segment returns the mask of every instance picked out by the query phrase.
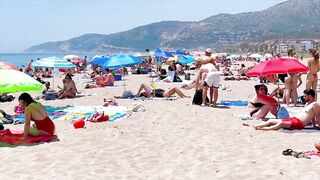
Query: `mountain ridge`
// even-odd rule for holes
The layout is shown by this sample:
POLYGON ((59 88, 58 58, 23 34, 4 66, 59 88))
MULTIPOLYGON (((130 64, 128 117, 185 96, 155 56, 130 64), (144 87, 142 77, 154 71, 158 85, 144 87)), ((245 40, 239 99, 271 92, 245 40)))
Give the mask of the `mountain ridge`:
POLYGON ((82 52, 99 52, 140 51, 147 48, 152 49, 160 47, 165 48, 185 48, 192 49, 202 47, 224 48, 229 45, 244 42, 250 42, 267 40, 279 38, 320 38, 320 1, 318 0, 289 0, 276 5, 261 11, 239 13, 237 14, 229 14, 223 13, 206 18, 200 21, 166 21, 158 22, 136 27, 130 30, 106 35, 104 34, 87 34, 64 41, 48 42, 33 46, 25 50, 25 52, 45 53, 82 52))

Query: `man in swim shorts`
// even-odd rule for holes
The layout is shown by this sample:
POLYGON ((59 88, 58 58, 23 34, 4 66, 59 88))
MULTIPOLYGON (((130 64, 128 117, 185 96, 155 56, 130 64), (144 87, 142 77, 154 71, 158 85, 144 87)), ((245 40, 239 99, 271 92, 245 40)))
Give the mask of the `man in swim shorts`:
MULTIPOLYGON (((305 91, 304 89, 304 96, 305 100, 307 103, 300 113, 296 114, 294 117, 282 119, 271 119, 264 123, 258 125, 254 125, 255 129, 258 130, 278 130, 282 128, 284 129, 293 130, 298 130, 302 129, 306 126, 312 124, 316 127, 316 126, 320 127, 320 105, 319 103, 315 101, 315 94, 314 90, 310 89, 306 89, 305 91)), ((248 124, 243 124, 246 125, 248 124)))
MULTIPOLYGON (((220 71, 213 71, 208 73, 207 73, 205 78, 204 79, 201 87, 203 90, 203 102, 205 102, 207 95, 207 91, 209 87, 210 89, 210 102, 212 103, 213 107, 215 107, 217 103, 218 95, 218 90, 220 83, 220 79, 221 75, 220 71)), ((205 106, 205 103, 203 103, 202 106, 205 106)))

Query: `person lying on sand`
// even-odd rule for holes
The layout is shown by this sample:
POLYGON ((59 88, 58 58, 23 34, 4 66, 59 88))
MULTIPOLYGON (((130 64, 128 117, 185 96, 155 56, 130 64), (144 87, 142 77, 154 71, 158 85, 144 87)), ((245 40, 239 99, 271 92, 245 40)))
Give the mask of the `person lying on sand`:
MULTIPOLYGON (((313 124, 316 128, 316 126, 320 126, 320 104, 315 101, 315 94, 314 90, 310 89, 306 89, 304 92, 304 97, 307 104, 305 108, 304 107, 302 111, 291 118, 279 119, 271 119, 266 122, 257 125, 253 125, 256 130, 278 130, 282 128, 284 129, 295 130, 299 130, 303 129, 306 125, 313 124)), ((247 126, 251 126, 245 123, 243 125, 247 126)))
POLYGON ((176 87, 174 87, 170 89, 165 91, 166 90, 160 89, 151 89, 153 88, 145 84, 141 84, 141 85, 137 93, 137 96, 140 96, 140 92, 141 93, 143 89, 146 92, 142 95, 145 95, 147 97, 169 97, 175 94, 175 93, 179 95, 182 98, 190 98, 190 96, 186 96, 186 95, 182 93, 180 89, 176 87))

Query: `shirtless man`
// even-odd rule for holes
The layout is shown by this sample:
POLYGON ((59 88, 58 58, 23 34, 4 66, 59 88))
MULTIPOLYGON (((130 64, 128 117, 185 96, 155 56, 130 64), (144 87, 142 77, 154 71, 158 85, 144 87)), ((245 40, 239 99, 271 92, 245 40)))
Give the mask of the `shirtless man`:
POLYGON ((219 66, 215 64, 215 59, 211 57, 211 51, 212 50, 208 49, 205 52, 205 54, 208 58, 204 60, 198 61, 197 60, 197 65, 202 64, 199 70, 198 69, 198 74, 196 79, 196 83, 195 87, 196 91, 200 88, 203 89, 202 97, 203 101, 201 106, 205 106, 207 102, 206 103, 207 91, 209 87, 210 89, 210 103, 214 105, 212 106, 215 107, 217 102, 218 94, 218 89, 220 81, 220 77, 219 66))
MULTIPOLYGON (((319 126, 320 124, 320 105, 315 100, 315 94, 314 90, 310 89, 306 89, 304 92, 304 96, 305 100, 307 103, 303 111, 297 114, 293 117, 292 118, 280 119, 271 119, 266 122, 261 124, 255 125, 254 126, 256 130, 278 130, 282 128, 292 130, 299 130, 303 129, 306 125, 312 124, 315 126, 319 126)), ((247 124, 242 124, 247 126, 249 125, 247 124)))

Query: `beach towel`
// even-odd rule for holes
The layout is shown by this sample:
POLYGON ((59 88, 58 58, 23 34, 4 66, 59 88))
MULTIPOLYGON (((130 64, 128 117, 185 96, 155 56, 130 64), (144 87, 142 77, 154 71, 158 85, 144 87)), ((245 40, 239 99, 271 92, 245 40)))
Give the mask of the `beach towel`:
POLYGON ((7 129, 0 131, 0 147, 2 146, 11 145, 15 145, 30 144, 42 142, 50 142, 56 139, 57 139, 57 137, 56 135, 48 136, 37 136, 39 137, 30 136, 26 139, 24 140, 19 139, 22 137, 23 137, 23 131, 14 131, 7 129))
POLYGON ((242 100, 234 101, 230 101, 232 100, 227 101, 225 100, 221 100, 220 103, 221 105, 228 106, 247 106, 248 105, 248 101, 240 101, 242 100))

